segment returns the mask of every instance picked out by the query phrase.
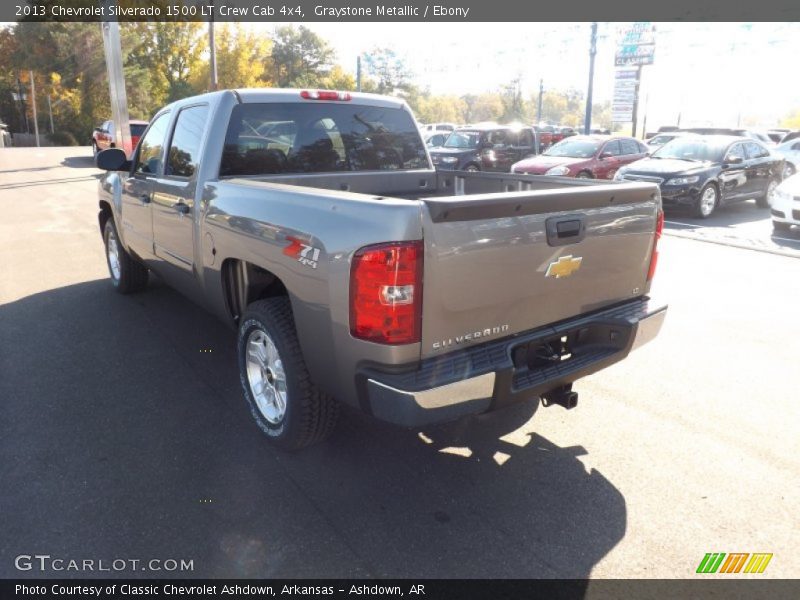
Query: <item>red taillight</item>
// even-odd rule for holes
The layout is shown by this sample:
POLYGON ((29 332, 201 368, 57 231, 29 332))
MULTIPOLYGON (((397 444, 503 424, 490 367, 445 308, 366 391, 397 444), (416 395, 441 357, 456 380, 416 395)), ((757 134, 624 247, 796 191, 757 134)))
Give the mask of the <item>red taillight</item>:
POLYGON ((348 92, 343 92, 323 90, 303 90, 300 94, 303 99, 314 100, 341 101, 351 101, 351 94, 348 92))
POLYGON ((649 281, 653 279, 657 265, 658 259, 658 249, 657 247, 664 228, 664 213, 660 209, 657 215, 655 235, 647 279, 649 281))
POLYGON ((380 244, 361 248, 354 255, 351 267, 350 292, 350 330, 353 337, 383 344, 406 344, 419 342, 421 338, 422 288, 423 264, 423 241, 412 241, 380 244))

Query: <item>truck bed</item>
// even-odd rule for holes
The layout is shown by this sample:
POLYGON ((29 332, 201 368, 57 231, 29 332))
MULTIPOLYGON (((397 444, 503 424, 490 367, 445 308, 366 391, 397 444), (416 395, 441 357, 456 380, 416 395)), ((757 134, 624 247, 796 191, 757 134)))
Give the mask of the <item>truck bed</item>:
MULTIPOLYGON (((385 199, 389 205, 405 199, 419 204, 425 252, 421 359, 491 338, 513 335, 644 295, 649 287, 647 276, 654 240, 655 224, 661 202, 657 186, 646 183, 620 183, 515 174, 413 171, 409 172, 352 173, 244 178, 228 180, 267 190, 272 183, 285 190, 287 185, 336 191, 320 195, 320 202, 337 203, 337 199, 368 203, 372 208, 385 199), (578 274, 556 272, 567 261, 578 274)), ((387 205, 386 219, 392 215, 387 205)))

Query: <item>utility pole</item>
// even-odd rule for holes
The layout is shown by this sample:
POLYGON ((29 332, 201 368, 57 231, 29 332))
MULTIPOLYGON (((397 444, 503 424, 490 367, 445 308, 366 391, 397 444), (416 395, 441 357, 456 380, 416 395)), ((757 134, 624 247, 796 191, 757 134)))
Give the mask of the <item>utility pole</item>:
POLYGON ((25 100, 26 99, 21 80, 19 73, 17 75, 18 99, 19 99, 21 116, 22 117, 20 125, 21 127, 24 121, 26 134, 29 134, 30 132, 29 124, 27 114, 27 108, 25 100))
POLYGON ((29 72, 31 89, 32 99, 32 105, 34 125, 36 144, 38 148, 40 144, 38 125, 37 111, 36 98, 35 85, 34 78, 32 69, 29 72))
POLYGON ((362 91, 362 73, 361 56, 360 53, 357 57, 357 64, 356 77, 357 91, 360 92, 362 91))
POLYGON ((211 14, 209 22, 209 37, 210 59, 210 87, 211 91, 216 91, 218 88, 218 79, 216 53, 215 43, 214 20, 214 0, 210 0, 211 14))
POLYGON ((542 115, 543 94, 544 92, 543 83, 543 79, 540 79, 539 93, 538 97, 537 116, 537 125, 541 125, 542 115))
POLYGON ((49 116, 50 126, 50 133, 53 134, 54 132, 54 127, 53 118, 52 107, 51 94, 48 93, 47 99, 48 101, 49 116))
POLYGON ((129 156, 133 151, 130 129, 128 105, 124 76, 120 35, 119 21, 105 21, 101 23, 109 87, 112 115, 115 126, 115 144, 117 148, 123 149, 129 156))
POLYGON ((597 22, 593 22, 591 29, 590 54, 590 58, 589 81, 587 93, 586 107, 585 114, 584 133, 589 134, 591 130, 593 91, 593 85, 594 69, 597 41, 597 22))
POLYGON ((639 65, 637 69, 634 97, 632 112, 632 131, 631 136, 636 138, 637 134, 638 109, 639 101, 639 94, 641 81, 642 65, 639 65))

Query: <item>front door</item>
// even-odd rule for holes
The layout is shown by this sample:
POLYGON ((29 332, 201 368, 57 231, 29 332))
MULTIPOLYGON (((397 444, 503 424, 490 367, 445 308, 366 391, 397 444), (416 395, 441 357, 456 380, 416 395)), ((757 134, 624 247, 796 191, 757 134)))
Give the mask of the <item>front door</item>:
POLYGON ((122 203, 121 218, 121 235, 130 250, 141 258, 148 258, 153 256, 153 231, 152 208, 153 184, 161 172, 161 166, 169 117, 168 113, 163 113, 154 119, 142 139, 135 157, 133 172, 123 181, 121 199, 122 203))
POLYGON ((180 270, 191 273, 194 265, 194 239, 196 174, 200 152, 208 115, 208 106, 204 104, 183 108, 178 114, 173 133, 168 147, 163 175, 154 182, 153 197, 153 222, 155 253, 161 259, 180 270))

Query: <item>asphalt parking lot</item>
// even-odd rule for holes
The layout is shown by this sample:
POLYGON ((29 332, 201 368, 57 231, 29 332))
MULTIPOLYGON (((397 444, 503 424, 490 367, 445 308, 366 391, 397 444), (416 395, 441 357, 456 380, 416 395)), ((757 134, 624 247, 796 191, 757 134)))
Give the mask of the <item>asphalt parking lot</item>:
POLYGON ((661 336, 621 363, 578 384, 580 403, 574 411, 524 404, 504 412, 418 432, 397 428, 348 413, 330 441, 297 454, 276 452, 261 436, 240 396, 232 330, 156 280, 145 293, 126 297, 116 294, 108 281, 97 220, 96 177, 88 148, 0 149, 0 407, 0 577, 63 576, 60 572, 17 571, 15 556, 39 553, 67 559, 192 559, 194 570, 188 573, 121 572, 123 576, 260 577, 525 577, 690 578, 706 552, 768 552, 774 555, 765 574, 738 576, 787 578, 800 576, 797 517, 800 512, 800 406, 795 375, 800 348, 797 323, 800 269, 800 243, 771 240, 767 213, 749 204, 722 211, 703 231, 673 226, 663 240, 654 294, 671 304, 661 336), (761 232, 785 254, 702 241, 714 230, 746 230, 742 239, 758 239, 761 232))

